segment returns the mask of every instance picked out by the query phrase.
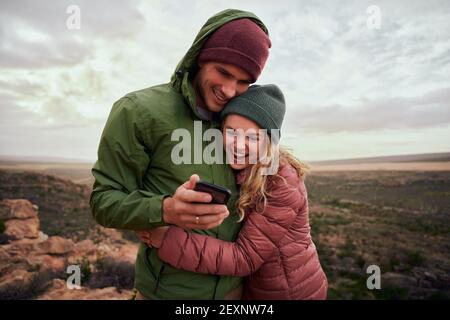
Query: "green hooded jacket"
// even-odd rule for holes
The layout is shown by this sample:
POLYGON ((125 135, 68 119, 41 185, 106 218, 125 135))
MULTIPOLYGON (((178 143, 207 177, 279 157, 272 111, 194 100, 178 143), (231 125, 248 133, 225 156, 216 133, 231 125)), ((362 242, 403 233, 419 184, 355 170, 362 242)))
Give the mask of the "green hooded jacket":
MULTIPOLYGON (((219 13, 209 19, 196 37, 192 46, 178 65, 169 83, 155 86, 127 94, 113 105, 102 134, 98 150, 98 158, 92 170, 95 180, 90 200, 91 211, 96 221, 103 226, 111 228, 135 230, 148 230, 165 224, 162 218, 162 201, 164 197, 170 195, 194 173, 198 174, 202 179, 229 188, 233 194, 228 204, 230 215, 220 226, 209 230, 193 230, 193 232, 204 234, 227 241, 234 241, 240 228, 234 206, 238 194, 232 169, 226 164, 207 163, 196 164, 191 154, 192 164, 174 164, 171 158, 171 152, 180 140, 172 141, 171 137, 174 130, 182 128, 188 130, 192 137, 191 150, 194 150, 195 138, 200 139, 203 150, 210 142, 194 136, 194 121, 201 121, 197 108, 194 90, 189 81, 198 69, 196 59, 206 39, 217 29, 230 21, 242 18, 251 18, 268 34, 267 28, 253 13, 230 9, 219 13)), ((219 276, 195 273, 173 268, 160 260, 156 250, 140 243, 135 269, 135 286, 144 296, 154 299, 223 299, 225 295, 241 284, 243 278, 227 276, 219 276)), ((209 128, 220 128, 220 123, 213 121, 202 121, 202 133, 209 128)))

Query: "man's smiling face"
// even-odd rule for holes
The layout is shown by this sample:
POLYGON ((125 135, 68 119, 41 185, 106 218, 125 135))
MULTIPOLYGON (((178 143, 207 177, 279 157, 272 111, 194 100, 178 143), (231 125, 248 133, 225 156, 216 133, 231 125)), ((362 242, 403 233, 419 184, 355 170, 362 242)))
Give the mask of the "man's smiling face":
POLYGON ((200 65, 200 69, 194 79, 194 88, 196 92, 197 104, 201 107, 205 108, 212 112, 221 112, 228 101, 234 97, 244 93, 252 82, 252 80, 249 74, 240 68, 229 64, 214 62, 206 62, 201 64, 200 65))

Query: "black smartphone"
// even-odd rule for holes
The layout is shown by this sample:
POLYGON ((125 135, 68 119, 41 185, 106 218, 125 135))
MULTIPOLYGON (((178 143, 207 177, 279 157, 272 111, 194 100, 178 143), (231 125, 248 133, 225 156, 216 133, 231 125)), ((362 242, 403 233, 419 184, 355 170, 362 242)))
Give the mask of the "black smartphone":
POLYGON ((208 193, 212 196, 212 201, 209 203, 218 204, 224 204, 226 205, 231 195, 231 191, 228 189, 224 187, 217 185, 204 181, 198 181, 194 189, 196 191, 208 193))

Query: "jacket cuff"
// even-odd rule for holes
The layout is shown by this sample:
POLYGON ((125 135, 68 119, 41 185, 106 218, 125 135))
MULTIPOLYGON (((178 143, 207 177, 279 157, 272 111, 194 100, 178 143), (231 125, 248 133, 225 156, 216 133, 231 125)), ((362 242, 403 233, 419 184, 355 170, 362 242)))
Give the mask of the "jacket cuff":
POLYGON ((166 224, 163 219, 163 212, 162 207, 163 199, 170 195, 166 194, 162 194, 164 195, 152 195, 152 196, 148 198, 147 211, 149 213, 148 218, 148 222, 154 226, 152 227, 156 227, 166 225, 166 224))

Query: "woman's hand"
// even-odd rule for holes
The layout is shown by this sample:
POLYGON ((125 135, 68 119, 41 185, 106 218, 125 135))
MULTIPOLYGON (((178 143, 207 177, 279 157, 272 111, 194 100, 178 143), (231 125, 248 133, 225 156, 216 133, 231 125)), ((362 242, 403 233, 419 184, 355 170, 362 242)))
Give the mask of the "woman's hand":
POLYGON ((157 248, 161 247, 165 234, 167 231, 169 227, 167 226, 163 226, 165 227, 160 227, 147 231, 143 231, 137 232, 140 240, 145 243, 150 247, 154 247, 157 248))

